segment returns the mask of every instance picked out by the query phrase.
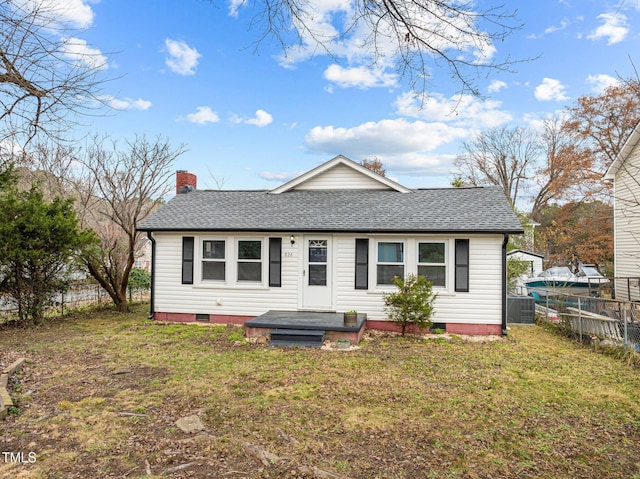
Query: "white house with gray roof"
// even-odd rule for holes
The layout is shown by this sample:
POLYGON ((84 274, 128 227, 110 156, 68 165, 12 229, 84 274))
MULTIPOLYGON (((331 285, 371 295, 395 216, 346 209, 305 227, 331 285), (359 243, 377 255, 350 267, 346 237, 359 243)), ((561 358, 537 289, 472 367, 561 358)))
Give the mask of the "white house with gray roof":
POLYGON ((157 319, 243 323, 270 310, 303 311, 356 311, 367 314, 367 327, 391 329, 384 309, 383 292, 394 291, 393 278, 411 273, 424 275, 431 281, 437 294, 433 321, 449 332, 466 334, 503 334, 506 328, 506 243, 509 234, 521 234, 523 230, 501 189, 496 187, 410 189, 377 174, 342 156, 337 157, 272 190, 234 191, 203 191, 185 183, 185 172, 179 172, 178 186, 187 193, 178 194, 138 227, 153 241, 153 278, 151 314, 157 319))
POLYGON ((620 299, 640 300, 640 122, 634 129, 624 144, 619 153, 604 175, 604 179, 612 181, 614 189, 613 195, 614 199, 614 276, 621 280, 615 282, 616 290, 616 297, 620 299), (628 282, 621 279, 627 277, 628 282))

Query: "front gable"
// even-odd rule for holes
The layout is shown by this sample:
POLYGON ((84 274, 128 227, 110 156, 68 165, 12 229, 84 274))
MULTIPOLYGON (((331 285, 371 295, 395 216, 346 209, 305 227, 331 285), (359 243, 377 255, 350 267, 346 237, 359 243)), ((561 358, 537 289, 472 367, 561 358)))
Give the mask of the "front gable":
POLYGON ((293 179, 270 192, 270 194, 280 194, 288 191, 301 190, 390 190, 410 194, 411 190, 358 164, 340 154, 331 160, 293 179))
POLYGON ((615 181, 619 173, 635 176, 637 173, 637 169, 630 172, 625 169, 625 163, 637 162, 637 158, 639 155, 637 148, 640 141, 640 122, 634 129, 626 141, 613 162, 608 168, 603 177, 606 180, 615 181))

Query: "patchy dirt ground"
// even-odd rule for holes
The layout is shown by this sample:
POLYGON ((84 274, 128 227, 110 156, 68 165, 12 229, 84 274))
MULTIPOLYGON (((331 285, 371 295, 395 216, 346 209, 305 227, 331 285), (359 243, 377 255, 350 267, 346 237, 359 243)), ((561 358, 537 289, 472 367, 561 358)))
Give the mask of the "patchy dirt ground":
POLYGON ((160 325, 140 318, 109 316, 96 319, 76 318, 36 330, 0 330, 0 367, 24 356, 27 362, 9 385, 18 407, 0 424, 1 451, 11 454, 0 457, 0 478, 166 477, 171 478, 475 478, 640 477, 640 405, 637 372, 607 358, 533 328, 519 330, 510 338, 485 338, 479 342, 467 342, 458 337, 400 338, 388 334, 372 333, 353 351, 281 349, 239 341, 237 328, 160 325), (191 433, 182 432, 175 421, 197 414, 205 429, 191 433))

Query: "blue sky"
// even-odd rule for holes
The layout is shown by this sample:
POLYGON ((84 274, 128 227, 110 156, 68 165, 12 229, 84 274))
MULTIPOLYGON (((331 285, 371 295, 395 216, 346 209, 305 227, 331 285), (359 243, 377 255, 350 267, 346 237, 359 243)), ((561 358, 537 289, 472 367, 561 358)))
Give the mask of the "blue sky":
MULTIPOLYGON (((198 188, 216 188, 215 176, 226 189, 274 188, 286 180, 340 154, 357 161, 377 156, 386 166, 388 176, 409 187, 448 187, 452 178, 453 160, 460 151, 460 143, 471 138, 472 133, 501 125, 529 125, 572 104, 579 96, 597 93, 621 76, 634 76, 632 61, 640 66, 640 1, 540 0, 533 2, 507 1, 505 7, 515 10, 524 27, 490 49, 495 58, 538 59, 512 66, 515 72, 495 72, 476 81, 484 98, 455 96, 460 86, 452 82, 448 71, 434 68, 429 82, 426 102, 421 109, 406 80, 397 76, 392 68, 372 69, 347 41, 335 57, 300 50, 284 63, 279 45, 266 40, 256 47, 257 33, 249 28, 248 7, 238 2, 183 0, 177 2, 132 0, 46 0, 65 5, 64 16, 80 31, 75 34, 77 50, 91 49, 93 61, 99 61, 105 75, 113 80, 103 85, 102 97, 115 108, 109 115, 85 118, 83 130, 108 135, 115 139, 142 134, 168 137, 175 146, 183 142, 189 150, 176 161, 175 168, 189 170, 198 176, 198 188)), ((313 0, 329 19, 331 12, 346 8, 347 0, 313 0)))

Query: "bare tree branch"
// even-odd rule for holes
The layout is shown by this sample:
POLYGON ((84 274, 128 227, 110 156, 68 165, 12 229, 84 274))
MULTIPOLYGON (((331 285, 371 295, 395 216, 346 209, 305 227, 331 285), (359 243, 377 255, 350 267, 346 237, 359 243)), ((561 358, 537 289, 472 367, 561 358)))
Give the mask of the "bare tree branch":
POLYGON ((479 134, 470 141, 462 144, 463 153, 457 156, 455 163, 459 177, 463 182, 474 186, 489 185, 495 185, 500 186, 513 206, 515 206, 537 160, 541 150, 540 142, 534 133, 529 130, 520 127, 510 128, 502 127, 489 130, 479 134))
POLYGON ((73 198, 81 228, 93 230, 99 241, 98 247, 84 249, 80 258, 90 274, 108 293, 119 310, 127 311, 127 285, 130 272, 147 239, 136 231, 138 224, 152 213, 172 189, 169 182, 174 173, 172 166, 175 159, 186 151, 184 146, 172 147, 168 139, 158 137, 153 141, 144 136, 136 136, 120 145, 107 137, 93 137, 86 148, 73 148, 55 143, 31 145, 26 156, 29 160, 29 165, 39 181, 50 181, 52 188, 57 188, 63 196, 73 198))
POLYGON ((275 39, 283 49, 285 59, 311 55, 321 52, 335 57, 344 56, 350 60, 359 55, 361 62, 373 67, 383 68, 394 67, 424 99, 433 67, 445 67, 461 93, 480 94, 476 84, 478 77, 501 71, 510 71, 516 63, 531 59, 513 60, 508 57, 500 61, 493 57, 498 49, 494 46, 522 27, 515 14, 501 5, 480 9, 476 2, 465 0, 356 0, 330 5, 313 0, 266 0, 262 2, 245 2, 243 8, 250 10, 250 29, 258 32, 257 45, 268 38, 275 39), (351 42, 354 48, 345 47, 351 42))
POLYGON ((52 3, 41 0, 27 2, 18 0, 0 0, 0 111, 0 141, 10 139, 24 145, 40 134, 53 138, 60 138, 77 119, 77 115, 94 111, 100 107, 100 72, 106 68, 106 60, 101 54, 91 53, 80 54, 71 52, 70 45, 77 40, 72 36, 76 32, 60 23, 59 15, 52 3))
POLYGON ((125 149, 120 149, 116 143, 106 138, 94 138, 92 144, 79 160, 85 169, 78 184, 83 203, 89 207, 82 215, 86 225, 94 230, 100 239, 101 245, 99 249, 86 252, 83 259, 91 275, 107 290, 120 311, 127 311, 127 287, 129 274, 146 239, 137 231, 138 224, 152 213, 158 206, 158 201, 171 190, 168 183, 174 172, 171 167, 175 159, 185 151, 183 144, 174 149, 168 140, 158 137, 154 142, 143 136, 137 136, 132 140, 125 140, 125 149))

